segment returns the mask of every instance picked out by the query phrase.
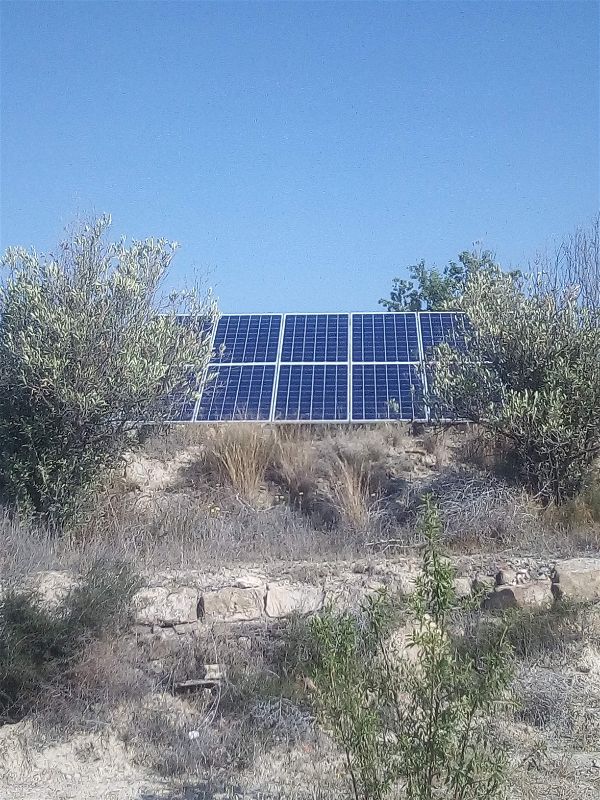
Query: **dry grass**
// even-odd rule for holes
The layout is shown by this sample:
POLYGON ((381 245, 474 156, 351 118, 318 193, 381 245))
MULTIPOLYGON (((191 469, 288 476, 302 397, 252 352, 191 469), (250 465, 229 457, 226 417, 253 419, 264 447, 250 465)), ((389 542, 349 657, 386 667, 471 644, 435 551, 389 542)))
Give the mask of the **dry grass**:
POLYGON ((55 538, 45 530, 0 519, 0 534, 3 544, 0 554, 0 581, 8 581, 42 570, 81 570, 98 558, 128 562, 140 574, 155 570, 197 568, 209 570, 237 564, 349 559, 364 555, 364 537, 360 532, 340 528, 330 529, 313 525, 308 518, 281 504, 259 512, 234 500, 229 507, 203 507, 188 497, 166 495, 158 506, 140 508, 133 498, 122 498, 109 516, 100 514, 76 535, 55 538))
POLYGON ((544 538, 547 533, 539 519, 539 508, 524 491, 515 489, 489 473, 483 473, 462 467, 445 469, 420 488, 420 493, 430 492, 436 500, 447 540, 452 549, 464 552, 510 548, 546 549, 544 538))
POLYGON ((378 496, 372 485, 372 475, 366 463, 349 462, 339 456, 334 456, 330 461, 327 468, 327 476, 321 491, 323 497, 333 513, 338 524, 353 530, 362 530, 369 529, 376 517, 381 515, 381 511, 377 507, 378 496))
POLYGON ((203 465, 206 470, 215 474, 225 483, 232 487, 234 491, 247 500, 253 500, 265 486, 267 470, 274 460, 277 446, 276 434, 270 429, 256 425, 232 424, 211 428, 203 456, 203 465))

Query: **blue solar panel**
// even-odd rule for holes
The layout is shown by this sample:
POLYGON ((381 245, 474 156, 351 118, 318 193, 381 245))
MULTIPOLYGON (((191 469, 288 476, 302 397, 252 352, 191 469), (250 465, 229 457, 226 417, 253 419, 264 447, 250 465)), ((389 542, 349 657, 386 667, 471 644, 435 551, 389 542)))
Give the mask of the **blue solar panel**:
POLYGON ((249 363, 276 362, 282 315, 224 315, 219 320, 215 334, 213 363, 249 363))
POLYGON ((190 371, 187 376, 186 382, 176 391, 170 393, 165 400, 167 410, 166 417, 169 421, 176 422, 188 422, 193 420, 194 413, 198 392, 198 383, 196 374, 190 371))
POLYGON ((348 314, 295 314, 286 316, 283 337, 281 360, 285 362, 343 362, 348 360, 348 314))
POLYGON ((423 386, 418 367, 411 364, 354 364, 352 371, 352 421, 372 421, 389 419, 422 420, 426 418, 426 411, 423 396, 423 386))
POLYGON ((197 414, 198 421, 242 420, 269 420, 275 375, 275 365, 240 365, 238 366, 220 366, 209 370, 209 380, 205 386, 201 396, 197 414))
MULTIPOLYGON (((207 382, 198 401, 197 378, 190 372, 189 386, 167 398, 170 421, 272 420, 277 421, 334 421, 420 420, 450 415, 432 396, 426 405, 423 373, 427 375, 425 386, 431 391, 432 348, 444 341, 452 347, 465 349, 466 315, 457 312, 383 313, 351 314, 225 315, 220 318, 214 329, 213 345, 214 353, 209 371, 215 377, 207 382)), ((210 330, 207 319, 180 317, 181 325, 193 325, 201 336, 210 330)))
POLYGON ((346 365, 326 364, 309 365, 281 364, 274 413, 275 420, 346 420, 348 416, 348 369, 346 365))
POLYGON ((352 314, 352 359, 356 362, 415 362, 420 360, 416 315, 412 313, 387 313, 371 314, 352 314))
POLYGON ((424 355, 428 355, 434 347, 442 343, 446 343, 454 348, 463 349, 465 345, 464 329, 466 322, 466 315, 455 312, 427 312, 419 315, 424 355))

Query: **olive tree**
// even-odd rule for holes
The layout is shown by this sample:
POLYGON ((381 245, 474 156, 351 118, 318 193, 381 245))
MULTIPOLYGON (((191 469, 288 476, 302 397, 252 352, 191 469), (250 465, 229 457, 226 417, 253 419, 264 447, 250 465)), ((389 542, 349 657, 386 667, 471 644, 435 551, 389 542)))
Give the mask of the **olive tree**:
POLYGON ((477 273, 468 280, 461 303, 470 323, 465 327, 465 348, 460 350, 442 346, 437 349, 433 374, 432 404, 438 403, 458 417, 479 423, 509 445, 516 475, 544 499, 560 503, 580 490, 600 449, 600 316, 597 308, 582 297, 578 287, 558 284, 555 279, 541 274, 527 279, 520 279, 504 274, 477 273))
POLYGON ((202 300, 197 290, 163 295, 163 284, 177 246, 162 239, 112 243, 106 240, 111 218, 104 216, 78 228, 58 249, 56 255, 40 255, 22 248, 10 248, 2 259, 3 275, 0 285, 0 491, 5 502, 55 521, 70 517, 106 470, 114 465, 130 444, 139 419, 162 421, 169 415, 169 400, 191 389, 209 357, 208 329, 215 310, 209 299, 202 300), (188 324, 181 325, 181 314, 189 311, 188 324))

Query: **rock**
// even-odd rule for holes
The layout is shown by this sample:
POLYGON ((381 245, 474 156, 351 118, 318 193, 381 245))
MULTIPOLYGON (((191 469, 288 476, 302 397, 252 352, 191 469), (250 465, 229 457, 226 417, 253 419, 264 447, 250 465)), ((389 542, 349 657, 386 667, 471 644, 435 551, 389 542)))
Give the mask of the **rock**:
POLYGON ((179 637, 172 628, 164 628, 157 634, 153 634, 148 643, 148 657, 150 661, 161 661, 178 652, 180 646, 179 637))
POLYGON ((416 663, 419 655, 419 647, 411 644, 411 640, 416 631, 415 623, 408 622, 391 633, 385 644, 385 648, 388 656, 392 664, 398 664, 403 661, 407 661, 410 663, 416 663))
POLYGON ((179 635, 194 635, 199 633, 199 626, 198 622, 191 622, 189 623, 175 624, 173 627, 174 631, 179 635))
POLYGON ((72 573, 65 571, 48 571, 34 574, 27 579, 23 586, 23 590, 34 592, 38 597, 42 606, 48 610, 55 610, 79 584, 79 582, 72 573))
POLYGON ((207 622, 220 620, 229 622, 255 620, 261 617, 264 610, 264 588, 248 588, 226 587, 213 591, 206 592, 201 596, 200 607, 202 619, 207 622))
POLYGON ((552 589, 556 597, 581 602, 600 600, 600 559, 592 558, 576 558, 557 563, 552 574, 552 589))
POLYGON ((158 586, 160 587, 150 587, 139 590, 132 599, 132 605, 135 617, 134 622, 138 624, 169 626, 195 622, 198 618, 198 594, 196 590, 190 587, 185 587, 174 589, 158 586))
POLYGON ((247 589, 252 588, 260 588, 264 586, 265 580, 259 577, 251 575, 247 575, 236 580, 234 585, 237 588, 247 589))
POLYGON ((453 582, 454 590, 458 598, 462 599, 470 597, 472 588, 472 582, 470 578, 466 577, 456 577, 453 582))
POLYGON ((296 584, 283 583, 279 584, 268 584, 265 609, 268 617, 275 618, 282 618, 295 613, 304 615, 316 612, 323 607, 324 593, 321 588, 305 584, 296 584))
POLYGON ((549 608, 553 603, 553 596, 550 583, 546 581, 536 581, 526 585, 498 586, 484 599, 484 608, 501 610, 512 608, 549 608))
POLYGON ((366 589, 368 593, 374 593, 386 591, 389 588, 385 582, 375 579, 369 579, 366 584, 366 589))
POLYGON ((515 585, 517 582, 517 573, 514 569, 508 568, 503 568, 498 571, 495 577, 496 585, 500 586, 515 585))

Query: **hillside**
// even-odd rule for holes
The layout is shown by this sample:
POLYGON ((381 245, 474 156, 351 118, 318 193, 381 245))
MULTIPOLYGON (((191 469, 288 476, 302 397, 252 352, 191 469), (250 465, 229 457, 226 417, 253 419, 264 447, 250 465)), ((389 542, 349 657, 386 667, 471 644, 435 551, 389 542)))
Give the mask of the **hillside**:
MULTIPOLYGON (((235 425, 183 428, 147 440, 143 452, 131 458, 99 498, 94 513, 74 535, 57 539, 4 520, 2 564, 2 589, 28 587, 53 614, 80 583, 100 581, 102 593, 119 592, 124 571, 136 578, 126 609, 83 646, 82 656, 38 695, 25 719, 0 728, 2 798, 160 798, 243 797, 314 798, 339 797, 345 783, 339 751, 314 717, 308 666, 306 618, 326 607, 357 609, 363 597, 383 589, 400 599, 411 594, 420 568, 421 533, 415 528, 422 494, 432 492, 439 505, 446 551, 455 568, 458 594, 482 593, 483 609, 467 611, 455 624, 458 635, 468 638, 501 609, 512 609, 511 639, 516 655, 512 705, 491 721, 498 741, 510 756, 510 796, 532 800, 546 796, 549 783, 557 799, 600 797, 600 581, 598 496, 591 491, 564 509, 542 509, 521 490, 512 486, 500 453, 490 451, 473 429, 417 430, 393 425, 368 428, 279 428, 235 425)), ((406 628, 400 625, 394 641, 399 653, 408 653, 406 628)))

